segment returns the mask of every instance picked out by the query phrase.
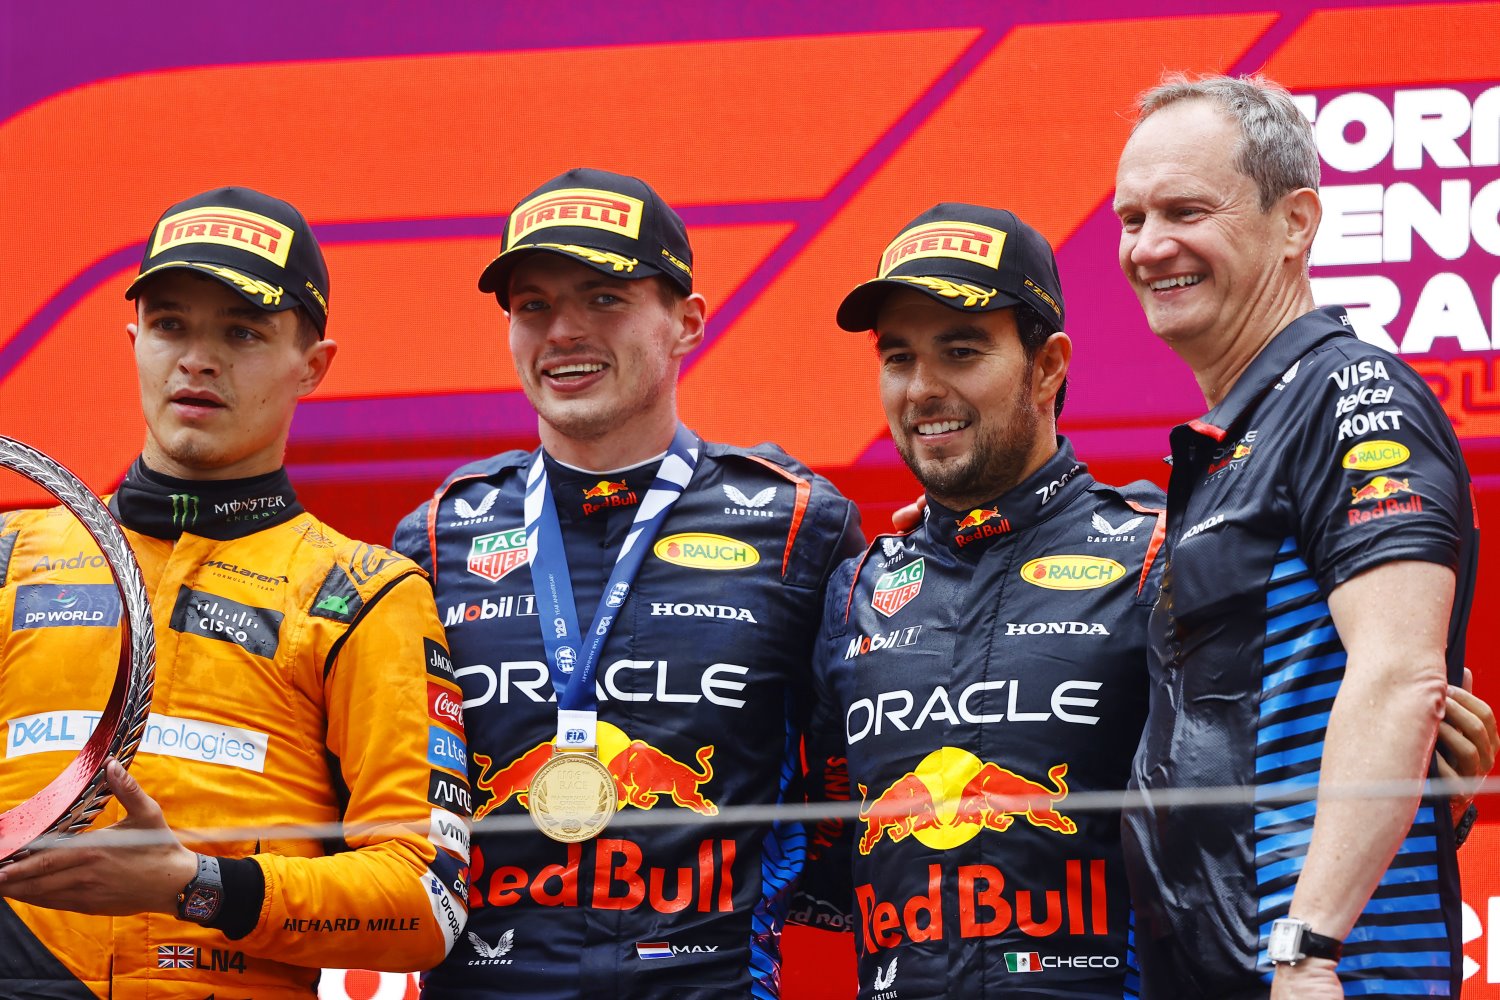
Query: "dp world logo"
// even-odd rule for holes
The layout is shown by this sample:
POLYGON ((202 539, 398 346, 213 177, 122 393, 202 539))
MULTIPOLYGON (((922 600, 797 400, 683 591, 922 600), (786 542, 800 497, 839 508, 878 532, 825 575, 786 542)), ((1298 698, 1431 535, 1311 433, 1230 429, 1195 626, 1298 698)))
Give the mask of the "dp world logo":
POLYGON ((170 498, 172 505, 172 523, 179 528, 195 524, 198 518, 200 501, 198 496, 190 494, 171 494, 170 498))

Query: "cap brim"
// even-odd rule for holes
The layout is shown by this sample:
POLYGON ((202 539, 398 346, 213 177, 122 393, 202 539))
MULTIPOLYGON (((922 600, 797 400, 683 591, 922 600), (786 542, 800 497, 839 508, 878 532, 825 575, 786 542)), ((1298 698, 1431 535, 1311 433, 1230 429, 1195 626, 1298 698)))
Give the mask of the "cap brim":
POLYGON ((483 271, 478 282, 478 289, 482 292, 495 294, 503 307, 508 308, 508 286, 511 273, 522 260, 536 254, 549 254, 580 263, 606 275, 624 280, 634 280, 657 276, 669 276, 665 270, 647 262, 625 257, 615 253, 582 246, 554 244, 549 245, 523 244, 507 250, 494 259, 483 271))
POLYGON ((880 309, 888 296, 897 289, 912 289, 923 293, 941 304, 960 312, 987 312, 1015 306, 1022 301, 1005 291, 991 287, 980 288, 965 282, 961 278, 938 275, 896 276, 865 282, 848 293, 838 308, 836 319, 839 326, 846 331, 861 332, 875 329, 880 309))
MULTIPOLYGON (((133 300, 138 297, 141 285, 150 278, 170 269, 188 269, 218 281, 239 294, 256 307, 269 312, 285 311, 305 304, 294 294, 260 276, 236 270, 214 262, 178 260, 159 264, 138 275, 125 292, 125 299, 133 300)), ((309 310, 310 314, 316 316, 316 311, 309 310)))

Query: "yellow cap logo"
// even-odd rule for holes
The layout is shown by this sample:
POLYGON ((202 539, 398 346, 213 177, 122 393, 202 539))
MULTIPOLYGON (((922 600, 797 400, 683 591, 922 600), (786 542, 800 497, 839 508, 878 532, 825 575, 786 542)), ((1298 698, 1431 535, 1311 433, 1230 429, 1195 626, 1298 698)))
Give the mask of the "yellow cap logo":
POLYGON ((1407 447, 1397 442, 1386 440, 1378 440, 1360 443, 1349 450, 1342 459, 1343 468, 1373 471, 1391 468, 1408 460, 1412 454, 1407 447))
POLYGON ((887 246, 881 257, 879 277, 885 278, 894 267, 908 260, 923 258, 950 258, 970 261, 998 270, 1006 233, 992 228, 971 223, 953 222, 934 222, 915 227, 903 233, 887 246))
POLYGON ((185 244, 204 243, 221 245, 247 251, 274 263, 279 267, 285 267, 294 234, 291 229, 267 217, 239 209, 220 207, 197 207, 165 218, 159 224, 151 252, 153 257, 165 251, 185 244))
POLYGON ((1117 561, 1100 557, 1081 555, 1056 555, 1038 558, 1026 563, 1020 571, 1021 579, 1035 586, 1056 590, 1080 590, 1095 589, 1112 583, 1126 575, 1127 569, 1117 561))
POLYGON ((528 234, 543 228, 557 226, 587 227, 617 233, 633 240, 638 238, 643 209, 643 201, 625 195, 594 189, 575 188, 554 190, 538 195, 518 207, 510 217, 508 246, 514 247, 528 234))
POLYGON ((677 565, 692 568, 715 570, 731 570, 747 568, 756 565, 760 558, 757 550, 752 546, 730 537, 709 533, 680 533, 658 540, 653 547, 653 552, 658 559, 677 565))

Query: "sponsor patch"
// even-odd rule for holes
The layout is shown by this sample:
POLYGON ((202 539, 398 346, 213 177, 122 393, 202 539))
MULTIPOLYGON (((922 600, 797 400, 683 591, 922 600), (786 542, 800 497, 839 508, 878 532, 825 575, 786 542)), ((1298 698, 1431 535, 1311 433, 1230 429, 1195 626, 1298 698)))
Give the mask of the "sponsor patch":
POLYGON ((465 731, 461 706, 462 696, 444 685, 427 681, 427 691, 429 718, 461 734, 465 731))
POLYGON ((1029 561, 1021 568, 1020 577, 1027 583, 1048 589, 1069 591, 1094 589, 1108 585, 1125 576, 1127 572, 1124 566, 1115 560, 1088 555, 1051 555, 1029 561))
POLYGON ((877 580, 871 598, 871 607, 885 617, 891 617, 904 607, 920 593, 925 573, 925 558, 919 558, 909 564, 881 575, 877 580))
POLYGON ((725 605, 654 602, 651 605, 651 615, 662 617, 695 617, 742 621, 757 624, 757 620, 749 609, 725 605))
POLYGON ((342 567, 335 565, 324 580, 310 610, 311 615, 347 623, 353 621, 361 609, 363 602, 352 580, 342 567))
POLYGON ((430 764, 436 767, 448 769, 460 774, 467 774, 467 754, 464 740, 443 727, 435 725, 429 727, 427 756, 430 764))
POLYGON ((858 635, 851 639, 846 649, 844 659, 848 660, 864 655, 886 649, 912 646, 918 639, 922 626, 916 625, 883 633, 873 635, 858 635))
POLYGON ((529 553, 525 528, 521 527, 472 537, 467 564, 467 571, 492 583, 497 582, 511 572, 529 561, 529 553))
POLYGON ((152 258, 171 248, 187 244, 212 244, 235 248, 255 254, 284 268, 295 235, 291 229, 268 217, 237 208, 201 206, 163 218, 157 229, 151 252, 152 258))
POLYGON ((457 685, 457 681, 451 658, 447 650, 439 643, 425 636, 423 640, 424 650, 424 657, 427 673, 457 685))
POLYGON ((776 498, 777 486, 767 487, 750 496, 732 485, 723 483, 722 488, 727 498, 732 502, 733 506, 723 507, 725 513, 734 516, 771 517, 776 516, 774 511, 764 509, 776 498))
POLYGON ((583 188, 568 188, 545 192, 517 207, 510 217, 508 225, 508 245, 513 247, 525 237, 539 229, 560 226, 585 227, 617 233, 633 240, 638 238, 643 209, 642 200, 613 192, 583 188))
POLYGON ((898 265, 908 260, 927 258, 946 258, 970 261, 998 270, 1007 233, 974 223, 938 221, 917 226, 902 233, 886 247, 881 257, 879 277, 884 278, 898 265))
POLYGON ((279 629, 284 617, 281 612, 240 603, 230 599, 182 586, 168 624, 175 631, 237 645, 253 655, 269 659, 274 658, 279 642, 279 629))
POLYGON ((759 553, 753 546, 731 537, 708 533, 679 533, 658 540, 651 551, 659 559, 682 567, 713 570, 738 570, 756 565, 760 559, 759 553))
POLYGON ((460 816, 446 809, 434 808, 431 812, 431 821, 429 839, 435 844, 466 861, 470 858, 470 831, 468 823, 460 816))
POLYGON ((427 797, 430 804, 452 811, 467 815, 473 812, 470 791, 466 780, 438 771, 430 771, 427 797))
POLYGON ((17 587, 13 612, 12 631, 67 626, 112 627, 120 623, 121 607, 118 591, 113 584, 74 584, 70 585, 38 584, 17 587))
POLYGON ((356 585, 365 585, 389 566, 403 558, 396 553, 381 546, 359 543, 350 560, 349 572, 356 585))
POLYGON ((428 872, 423 878, 423 882, 433 916, 444 935, 449 950, 456 942, 465 922, 465 917, 461 916, 461 909, 447 885, 435 874, 428 872))
POLYGON ((1398 442, 1386 440, 1377 440, 1364 442, 1353 447, 1344 455, 1341 463, 1343 468, 1367 471, 1375 471, 1390 468, 1407 461, 1411 455, 1410 449, 1398 442))
POLYGON ((461 602, 443 609, 443 622, 445 629, 478 621, 514 617, 536 616, 534 595, 530 594, 500 595, 493 600, 481 598, 479 602, 461 602))
MULTIPOLYGON (((222 765, 263 773, 269 740, 266 733, 199 720, 152 713, 148 718, 138 752, 222 765)), ((9 759, 50 751, 80 752, 97 726, 102 713, 88 710, 61 710, 12 719, 7 724, 5 752, 9 759)))
POLYGON ((514 960, 504 957, 514 948, 515 930, 511 928, 503 932, 493 945, 472 931, 467 932, 467 937, 475 952, 476 958, 468 960, 467 965, 476 966, 509 965, 514 960))

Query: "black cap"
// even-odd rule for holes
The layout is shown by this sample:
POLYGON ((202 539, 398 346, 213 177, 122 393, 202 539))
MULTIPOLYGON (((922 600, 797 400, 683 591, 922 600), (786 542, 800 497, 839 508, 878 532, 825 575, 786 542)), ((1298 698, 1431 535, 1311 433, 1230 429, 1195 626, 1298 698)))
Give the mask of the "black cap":
POLYGON ((508 308, 508 284, 511 271, 522 258, 534 252, 547 252, 573 259, 606 274, 628 280, 663 275, 688 295, 692 292, 692 251, 682 219, 643 180, 600 170, 577 168, 555 177, 522 199, 509 216, 501 253, 486 267, 477 284, 482 292, 494 292, 503 308, 508 308))
POLYGON ((291 204, 247 188, 225 187, 189 198, 167 209, 149 236, 138 276, 126 291, 126 299, 135 299, 145 278, 167 268, 190 268, 219 280, 265 311, 281 311, 302 305, 322 335, 327 325, 329 278, 322 252, 304 216, 291 204))
POLYGON ((1032 309, 1053 332, 1063 330, 1064 306, 1055 258, 1047 240, 1009 211, 959 203, 942 203, 919 215, 882 251, 877 278, 861 284, 845 297, 836 314, 839 326, 854 333, 873 329, 883 300, 896 288, 914 288, 957 310, 982 312, 1023 305, 1032 309))

